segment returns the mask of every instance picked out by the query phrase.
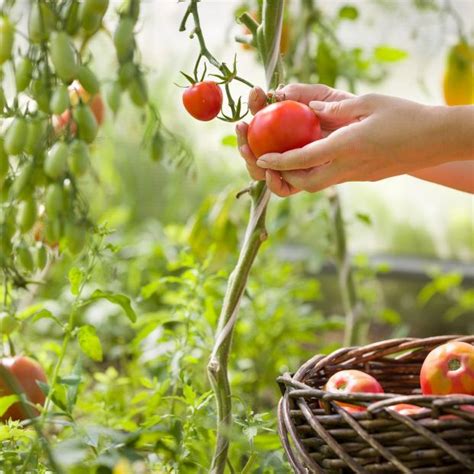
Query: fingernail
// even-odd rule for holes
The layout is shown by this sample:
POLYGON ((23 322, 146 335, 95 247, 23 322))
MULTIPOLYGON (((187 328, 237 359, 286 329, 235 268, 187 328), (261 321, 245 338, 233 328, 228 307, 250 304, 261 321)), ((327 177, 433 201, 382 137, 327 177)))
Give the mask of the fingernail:
POLYGON ((268 163, 263 159, 258 159, 256 162, 257 166, 261 167, 266 168, 268 163))
POLYGON ((315 110, 320 111, 324 110, 325 106, 325 103, 320 101, 311 101, 309 104, 310 107, 315 110))

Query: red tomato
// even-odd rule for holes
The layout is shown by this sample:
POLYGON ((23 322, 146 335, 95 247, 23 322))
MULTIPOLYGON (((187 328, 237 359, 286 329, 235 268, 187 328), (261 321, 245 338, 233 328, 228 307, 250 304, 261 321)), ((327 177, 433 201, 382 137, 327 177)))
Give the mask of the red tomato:
POLYGON ((203 81, 189 86, 184 92, 182 98, 183 104, 190 115, 199 120, 204 121, 208 121, 214 119, 219 113, 221 109, 223 101, 223 96, 222 91, 218 84, 212 81, 203 81))
MULTIPOLYGON (((22 388, 29 400, 34 404, 44 405, 45 399, 45 395, 38 386, 37 381, 46 383, 47 379, 45 373, 39 363, 32 359, 24 356, 17 356, 0 359, 0 364, 7 369, 10 373, 17 381, 22 388)), ((13 420, 23 420, 28 418, 25 412, 24 412, 20 403, 16 402, 8 408, 8 409, 0 419, 1 421, 5 421, 11 418, 13 420)), ((14 394, 0 375, 0 397, 14 394)), ((37 414, 37 410, 32 409, 37 414)))
MULTIPOLYGON (((75 81, 68 87, 71 104, 74 108, 79 102, 79 100, 88 105, 91 109, 99 126, 103 123, 105 114, 105 108, 103 100, 100 94, 96 94, 92 97, 82 86, 79 82, 75 81)), ((57 133, 63 130, 68 125, 71 120, 71 113, 69 109, 58 116, 54 116, 54 128, 57 133)), ((75 123, 71 121, 71 132, 75 135, 77 127, 75 123)))
POLYGON ((474 346, 465 342, 451 341, 436 348, 430 352, 423 363, 420 373, 420 383, 423 395, 437 395, 460 394, 474 395, 474 346))
MULTIPOLYGON (((358 370, 342 370, 331 376, 327 382, 324 389, 329 392, 338 393, 384 393, 383 389, 377 380, 370 375, 358 370)), ((340 406, 350 413, 366 411, 366 407, 340 402, 335 402, 340 406)))
POLYGON ((258 157, 267 153, 272 152, 282 153, 292 149, 300 148, 312 142, 321 138, 321 131, 320 122, 314 111, 304 104, 294 101, 287 100, 269 105, 257 113, 249 124, 248 133, 248 143, 254 155, 258 157))
POLYGON ((409 416, 412 415, 417 414, 425 410, 426 410, 426 408, 415 405, 403 403, 402 403, 391 406, 390 405, 389 409, 392 409, 403 415, 409 416))

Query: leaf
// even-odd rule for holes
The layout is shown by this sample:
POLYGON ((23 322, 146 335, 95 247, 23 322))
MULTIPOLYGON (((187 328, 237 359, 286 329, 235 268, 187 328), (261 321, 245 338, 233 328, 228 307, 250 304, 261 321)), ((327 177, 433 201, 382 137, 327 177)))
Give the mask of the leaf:
POLYGON ((356 218, 363 223, 369 226, 373 225, 372 224, 372 220, 370 216, 370 215, 363 213, 358 212, 357 214, 356 212, 356 218))
POLYGON ((34 322, 36 322, 41 319, 46 319, 44 318, 50 319, 57 323, 61 328, 63 326, 62 325, 59 319, 55 316, 48 310, 47 309, 43 309, 36 313, 32 320, 34 322))
POLYGON ((102 361, 103 357, 103 353, 101 344, 94 327, 89 325, 84 325, 79 328, 78 335, 78 341, 81 349, 84 353, 86 355, 95 361, 102 361))
POLYGON ((121 294, 117 294, 100 290, 96 290, 86 301, 86 303, 101 299, 105 299, 114 304, 121 306, 129 320, 132 322, 136 322, 137 316, 131 305, 131 299, 125 295, 121 294))
POLYGON ((222 145, 234 148, 238 147, 237 146, 237 137, 234 135, 226 135, 228 136, 224 136, 221 141, 222 145))
POLYGON ((347 20, 353 21, 357 19, 359 15, 358 9, 352 5, 345 5, 339 9, 339 18, 347 20))
POLYGON ((389 324, 393 325, 397 325, 401 323, 401 318, 400 314, 396 311, 392 309, 388 308, 385 308, 385 309, 381 311, 380 316, 381 319, 389 324))
POLYGON ((68 274, 68 279, 70 283, 70 287, 71 293, 75 296, 77 296, 84 277, 84 273, 78 268, 76 267, 72 267, 68 274))
POLYGON ((408 54, 406 51, 384 45, 381 45, 376 47, 374 51, 374 55, 375 59, 381 62, 396 62, 407 58, 408 54))
POLYGON ((19 400, 17 395, 7 395, 9 396, 4 396, 0 397, 0 416, 3 416, 11 405, 12 405, 19 400))

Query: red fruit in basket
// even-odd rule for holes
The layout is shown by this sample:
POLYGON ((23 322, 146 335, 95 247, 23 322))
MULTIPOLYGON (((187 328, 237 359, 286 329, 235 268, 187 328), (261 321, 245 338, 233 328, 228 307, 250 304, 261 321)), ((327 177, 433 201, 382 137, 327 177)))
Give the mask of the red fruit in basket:
POLYGON ((391 406, 390 405, 389 409, 392 409, 403 415, 408 416, 412 415, 417 414, 426 410, 428 410, 426 408, 411 404, 402 403, 391 406))
POLYGON ((438 395, 461 394, 474 395, 474 346, 465 342, 451 341, 432 350, 428 355, 423 363, 420 373, 420 383, 423 395, 438 395))
MULTIPOLYGON (((329 392, 336 393, 385 393, 379 382, 373 376, 358 370, 342 370, 331 376, 327 382, 324 389, 329 392)), ((366 411, 366 407, 351 404, 343 402, 335 402, 340 406, 350 413, 366 411)))

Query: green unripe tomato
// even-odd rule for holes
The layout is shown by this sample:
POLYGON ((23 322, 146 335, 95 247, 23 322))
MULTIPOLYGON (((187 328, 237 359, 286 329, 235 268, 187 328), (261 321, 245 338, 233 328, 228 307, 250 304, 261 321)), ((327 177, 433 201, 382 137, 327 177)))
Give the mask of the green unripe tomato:
POLYGON ((29 249, 26 245, 20 245, 17 249, 17 257, 20 264, 27 272, 31 272, 34 271, 35 267, 35 263, 32 255, 29 249))
POLYGON ((87 13, 85 9, 85 4, 81 4, 79 11, 79 16, 82 28, 86 34, 90 36, 94 34, 100 27, 102 23, 103 16, 101 14, 92 12, 93 13, 87 13))
POLYGON ((14 180, 13 184, 11 188, 11 193, 14 197, 18 199, 22 199, 26 197, 32 193, 32 189, 31 185, 35 170, 34 163, 30 162, 25 165, 18 176, 14 180))
POLYGON ((36 0, 31 6, 28 24, 29 37, 31 42, 38 43, 48 40, 50 33, 55 27, 56 19, 54 14, 49 5, 43 2, 39 3, 36 0))
POLYGON ((124 16, 128 16, 130 18, 135 22, 137 22, 139 16, 140 10, 140 0, 124 0, 122 4, 119 9, 119 13, 124 16))
POLYGON ((87 236, 85 227, 80 224, 69 222, 65 226, 65 232, 66 244, 69 251, 74 255, 79 254, 83 249, 85 245, 87 236))
POLYGON ((17 92, 21 92, 27 88, 30 82, 32 77, 33 65, 31 59, 27 57, 21 58, 16 67, 15 75, 15 79, 16 87, 17 92))
POLYGON ((27 133, 28 131, 26 119, 22 117, 15 117, 12 122, 5 134, 4 143, 4 148, 8 155, 17 155, 21 153, 24 149, 25 142, 27 138, 27 133))
POLYGON ((139 107, 143 107, 147 103, 148 99, 148 95, 147 86, 142 74, 138 74, 131 82, 128 87, 129 94, 131 99, 133 103, 139 107))
POLYGON ((48 254, 46 246, 42 244, 38 244, 36 248, 36 253, 35 257, 36 263, 37 268, 41 270, 46 266, 48 259, 48 254))
POLYGON ((80 102, 73 113, 74 120, 78 127, 78 137, 88 143, 94 142, 98 132, 98 124, 96 119, 90 107, 80 102))
POLYGON ((14 33, 15 33, 13 24, 10 21, 8 17, 2 15, 0 18, 0 65, 1 65, 11 58, 13 46, 14 38, 14 33))
POLYGON ((113 37, 119 63, 123 63, 128 62, 132 58, 134 49, 134 28, 135 24, 132 18, 126 17, 122 17, 120 20, 116 30, 113 37))
POLYGON ((36 155, 38 152, 44 138, 46 123, 45 121, 39 118, 35 118, 28 122, 28 127, 27 138, 25 143, 25 147, 24 151, 31 155, 36 155))
POLYGON ((1 181, 0 182, 0 203, 4 203, 8 201, 10 196, 13 183, 14 182, 12 177, 8 177, 1 181))
POLYGON ((5 93, 3 87, 0 86, 0 115, 2 114, 3 110, 7 104, 6 99, 5 93))
POLYGON ((80 26, 79 15, 79 3, 75 0, 71 2, 71 3, 67 12, 65 26, 65 30, 68 34, 72 36, 76 35, 79 30, 80 26))
POLYGON ((44 162, 44 171, 46 175, 52 179, 57 179, 65 174, 67 167, 67 163, 69 151, 69 148, 67 144, 63 142, 56 142, 48 152, 46 158, 44 162))
POLYGON ((127 63, 120 65, 119 69, 118 76, 119 83, 122 89, 125 90, 131 82, 137 73, 137 69, 135 65, 131 62, 127 62, 127 63))
POLYGON ((86 66, 80 66, 78 73, 78 79, 83 88, 92 96, 98 93, 100 89, 100 83, 98 79, 91 69, 86 66))
POLYGON ((54 91, 51 97, 49 106, 52 113, 59 115, 63 113, 70 105, 70 98, 68 89, 66 85, 59 85, 54 91))
POLYGON ((58 218, 54 218, 48 220, 45 224, 45 241, 52 246, 56 246, 62 237, 62 226, 61 222, 58 218))
POLYGON ((49 106, 50 102, 51 89, 46 74, 42 74, 41 76, 36 79, 32 80, 31 87, 32 95, 38 105, 38 109, 44 113, 49 114, 50 112, 49 106))
POLYGON ((107 88, 106 95, 107 104, 112 111, 114 115, 117 113, 120 107, 121 99, 121 94, 122 90, 118 82, 114 82, 107 88))
POLYGON ((163 139, 160 133, 156 132, 153 136, 151 141, 150 152, 150 156, 152 160, 156 162, 160 161, 163 157, 164 149, 164 144, 163 139))
POLYGON ((35 200, 32 198, 30 198, 21 202, 18 207, 17 222, 18 227, 21 233, 25 233, 29 231, 33 226, 36 220, 37 216, 37 208, 35 200))
POLYGON ((51 34, 50 47, 50 52, 51 60, 55 69, 56 73, 64 82, 69 83, 76 77, 78 65, 76 59, 76 52, 70 37, 66 32, 62 31, 63 32, 54 32, 51 34))
POLYGON ((81 140, 74 140, 70 146, 70 150, 68 160, 68 164, 70 172, 75 176, 79 177, 85 174, 88 169, 89 165, 89 150, 85 142, 81 140))
POLYGON ((0 137, 0 189, 9 171, 9 161, 8 156, 4 148, 4 142, 3 138, 0 137))
POLYGON ((45 206, 46 213, 50 219, 54 221, 62 212, 64 208, 64 194, 63 189, 61 185, 57 183, 54 183, 49 185, 46 189, 46 193, 44 206, 45 206))
POLYGON ((10 314, 6 312, 2 311, 1 313, 0 311, 0 334, 8 336, 12 333, 18 328, 19 324, 18 320, 13 316, 10 314))

